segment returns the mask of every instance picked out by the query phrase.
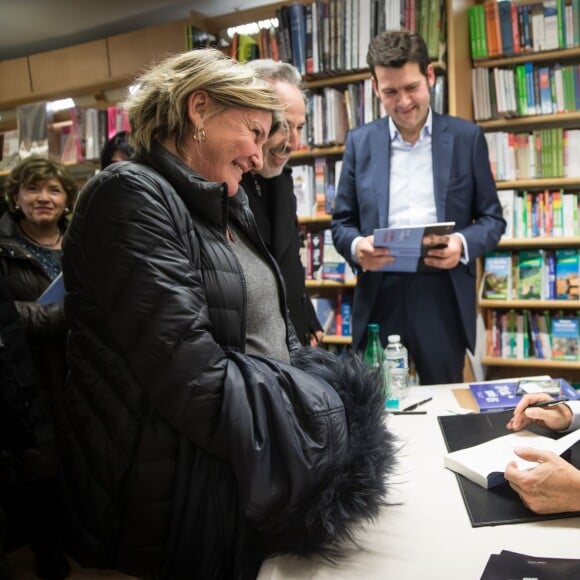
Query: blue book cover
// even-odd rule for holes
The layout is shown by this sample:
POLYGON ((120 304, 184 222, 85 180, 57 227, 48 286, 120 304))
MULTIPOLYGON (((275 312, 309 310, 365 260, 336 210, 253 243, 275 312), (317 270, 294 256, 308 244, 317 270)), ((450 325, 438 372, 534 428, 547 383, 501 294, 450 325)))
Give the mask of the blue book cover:
POLYGON ((503 55, 510 56, 514 54, 512 25, 511 8, 511 0, 500 0, 498 3, 498 7, 500 22, 500 28, 503 51, 503 55))
POLYGON ((578 360, 579 323, 577 317, 552 317, 552 358, 556 360, 578 360))
POLYGON ((543 377, 524 379, 507 379, 490 382, 470 383, 469 388, 479 408, 481 413, 510 410, 515 407, 526 392, 547 392, 556 398, 562 397, 571 400, 576 400, 580 398, 580 393, 573 388, 567 381, 561 378, 552 379, 547 376, 543 377), (554 382, 559 382, 559 392, 548 391, 548 387, 552 389, 554 382), (546 385, 545 390, 542 385, 546 385))
POLYGON ((51 283, 45 290, 37 300, 41 304, 46 305, 59 302, 63 302, 66 292, 62 273, 60 273, 51 283))
POLYGON ((434 269, 424 264, 423 259, 429 249, 446 247, 447 243, 445 237, 452 233, 455 222, 442 222, 433 224, 375 229, 373 242, 375 247, 389 248, 389 254, 396 258, 393 262, 382 267, 379 271, 407 272, 429 271, 434 269))
POLYGON ((516 394, 519 382, 517 379, 507 379, 502 381, 475 383, 470 383, 469 388, 479 408, 480 412, 501 411, 511 409, 516 406, 522 395, 516 394))

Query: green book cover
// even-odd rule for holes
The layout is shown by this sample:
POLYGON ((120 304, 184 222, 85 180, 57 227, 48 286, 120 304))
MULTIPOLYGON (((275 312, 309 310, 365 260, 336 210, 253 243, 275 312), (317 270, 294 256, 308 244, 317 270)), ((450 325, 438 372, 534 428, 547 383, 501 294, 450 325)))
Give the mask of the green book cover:
POLYGON ((526 83, 526 73, 524 65, 517 65, 515 68, 516 81, 517 99, 517 109, 518 115, 524 116, 528 114, 528 100, 526 83))
POLYGON ((519 256, 518 299, 542 299, 543 277, 543 266, 544 262, 542 250, 520 250, 519 256))
POLYGON ((498 300, 506 300, 511 298, 511 273, 512 263, 511 252, 507 251, 495 251, 487 254, 484 259, 484 273, 482 294, 482 298, 498 300))

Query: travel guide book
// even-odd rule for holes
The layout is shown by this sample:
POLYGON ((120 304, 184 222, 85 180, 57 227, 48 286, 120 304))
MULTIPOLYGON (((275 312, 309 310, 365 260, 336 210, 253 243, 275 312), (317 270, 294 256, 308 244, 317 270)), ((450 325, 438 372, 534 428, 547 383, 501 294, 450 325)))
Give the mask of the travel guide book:
POLYGON ((403 272, 431 271, 435 269, 424 264, 424 258, 430 249, 447 247, 447 238, 453 231, 456 222, 440 222, 431 224, 375 229, 374 233, 374 246, 388 248, 391 255, 396 258, 393 262, 382 267, 380 271, 403 272))
POLYGON ((552 451, 558 455, 562 455, 580 439, 580 429, 556 439, 527 430, 523 430, 492 439, 484 443, 449 453, 444 455, 444 466, 449 469, 464 476, 481 487, 488 489, 495 487, 505 482, 504 472, 509 462, 515 461, 520 469, 532 469, 537 463, 521 459, 515 454, 514 449, 520 447, 529 447, 540 450, 552 451))

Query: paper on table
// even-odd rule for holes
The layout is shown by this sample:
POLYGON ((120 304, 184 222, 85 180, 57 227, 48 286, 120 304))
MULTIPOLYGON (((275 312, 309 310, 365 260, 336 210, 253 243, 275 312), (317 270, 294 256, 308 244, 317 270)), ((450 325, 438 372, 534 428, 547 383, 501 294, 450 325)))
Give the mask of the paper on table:
POLYGON ((523 460, 516 455, 513 450, 517 447, 530 447, 541 450, 548 450, 560 455, 580 440, 580 430, 574 431, 556 440, 524 430, 490 440, 481 444, 454 452, 448 453, 444 456, 444 466, 453 471, 463 475, 475 483, 487 489, 497 486, 505 481, 504 472, 509 462, 516 461, 520 469, 529 469, 535 467, 536 463, 523 460))

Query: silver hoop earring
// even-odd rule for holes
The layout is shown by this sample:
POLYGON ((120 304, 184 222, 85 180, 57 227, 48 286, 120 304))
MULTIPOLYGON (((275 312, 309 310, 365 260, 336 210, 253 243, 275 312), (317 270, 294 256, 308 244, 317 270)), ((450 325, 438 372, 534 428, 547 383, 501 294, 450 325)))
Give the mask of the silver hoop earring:
POLYGON ((19 205, 15 205, 15 210, 18 211, 21 209, 19 205))

